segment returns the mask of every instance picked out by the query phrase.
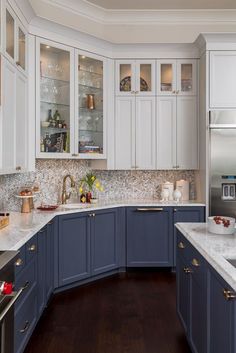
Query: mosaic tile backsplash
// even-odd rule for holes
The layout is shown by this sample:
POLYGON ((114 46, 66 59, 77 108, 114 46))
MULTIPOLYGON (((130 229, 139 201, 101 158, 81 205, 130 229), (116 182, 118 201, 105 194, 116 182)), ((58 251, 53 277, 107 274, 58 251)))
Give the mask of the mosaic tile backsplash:
MULTIPOLYGON (((54 204, 60 202, 62 187, 62 180, 65 175, 69 173, 73 176, 78 185, 80 180, 85 174, 91 170, 87 161, 64 160, 37 160, 36 165, 36 171, 24 174, 6 175, 0 176, 0 208, 5 208, 11 211, 20 211, 20 201, 14 195, 21 186, 30 185, 37 183, 40 188, 40 194, 36 196, 36 203, 54 204)), ((160 199, 161 189, 161 184, 165 181, 175 182, 176 180, 183 179, 189 180, 190 184, 190 199, 196 199, 195 183, 196 183, 194 171, 96 171, 95 173, 104 188, 104 192, 99 192, 98 199, 117 199, 132 198, 136 199, 155 198, 160 199)))

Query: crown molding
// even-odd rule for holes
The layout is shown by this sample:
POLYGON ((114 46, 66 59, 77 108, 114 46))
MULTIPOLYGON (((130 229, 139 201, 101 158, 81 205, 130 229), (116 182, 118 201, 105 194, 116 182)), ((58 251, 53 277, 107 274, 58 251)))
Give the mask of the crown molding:
POLYGON ((105 26, 110 25, 125 24, 129 25, 133 24, 137 25, 150 24, 158 24, 163 23, 167 24, 184 23, 213 23, 236 22, 236 9, 205 10, 115 10, 102 8, 85 0, 29 0, 36 12, 42 12, 43 6, 45 9, 45 4, 49 5, 67 12, 69 12, 75 15, 81 16, 101 24, 105 26))

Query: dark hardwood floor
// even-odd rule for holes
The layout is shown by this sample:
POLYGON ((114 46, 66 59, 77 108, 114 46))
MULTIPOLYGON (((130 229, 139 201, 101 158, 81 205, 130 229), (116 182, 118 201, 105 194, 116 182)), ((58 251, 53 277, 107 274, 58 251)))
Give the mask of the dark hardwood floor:
POLYGON ((191 353, 182 328, 176 314, 176 292, 175 275, 167 271, 153 272, 138 271, 115 276, 78 288, 55 295, 38 324, 34 333, 24 353, 191 353))

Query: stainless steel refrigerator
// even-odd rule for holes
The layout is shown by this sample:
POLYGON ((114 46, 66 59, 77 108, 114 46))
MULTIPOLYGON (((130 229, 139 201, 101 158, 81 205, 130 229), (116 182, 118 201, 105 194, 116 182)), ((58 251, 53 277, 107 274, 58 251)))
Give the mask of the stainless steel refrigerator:
POLYGON ((209 173, 210 181, 210 215, 219 215, 236 217, 236 111, 210 111, 210 169, 209 173))

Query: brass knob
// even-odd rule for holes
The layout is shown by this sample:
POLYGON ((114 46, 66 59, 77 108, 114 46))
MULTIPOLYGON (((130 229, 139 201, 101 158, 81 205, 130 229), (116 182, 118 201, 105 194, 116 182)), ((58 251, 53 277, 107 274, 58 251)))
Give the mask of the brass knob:
POLYGON ((195 258, 193 258, 193 260, 191 262, 193 266, 198 267, 200 266, 200 262, 195 258))
POLYGON ((16 65, 19 66, 20 66, 20 61, 16 61, 16 65))
POLYGON ((21 166, 16 166, 16 170, 19 171, 21 170, 21 166))
POLYGON ((190 268, 188 267, 184 267, 186 268, 183 268, 183 270, 186 274, 190 274, 194 271, 190 268))
POLYGON ((34 252, 36 250, 36 246, 37 245, 33 244, 28 248, 28 251, 34 252))
POLYGON ((177 210, 175 207, 174 212, 178 212, 178 208, 177 210))
POLYGON ((171 92, 174 94, 176 94, 176 91, 174 90, 171 92))
POLYGON ((48 222, 48 225, 53 225, 53 221, 49 221, 51 222, 48 222))
POLYGON ((20 266, 23 264, 23 260, 20 258, 18 258, 15 263, 15 266, 19 267, 20 266))
POLYGON ((95 215, 97 214, 93 213, 93 217, 97 216, 95 215))
POLYGON ((225 289, 223 290, 223 294, 226 300, 231 300, 236 298, 236 293, 235 293, 232 291, 225 289))
POLYGON ((187 246, 182 242, 179 242, 178 244, 178 248, 183 249, 187 246))

